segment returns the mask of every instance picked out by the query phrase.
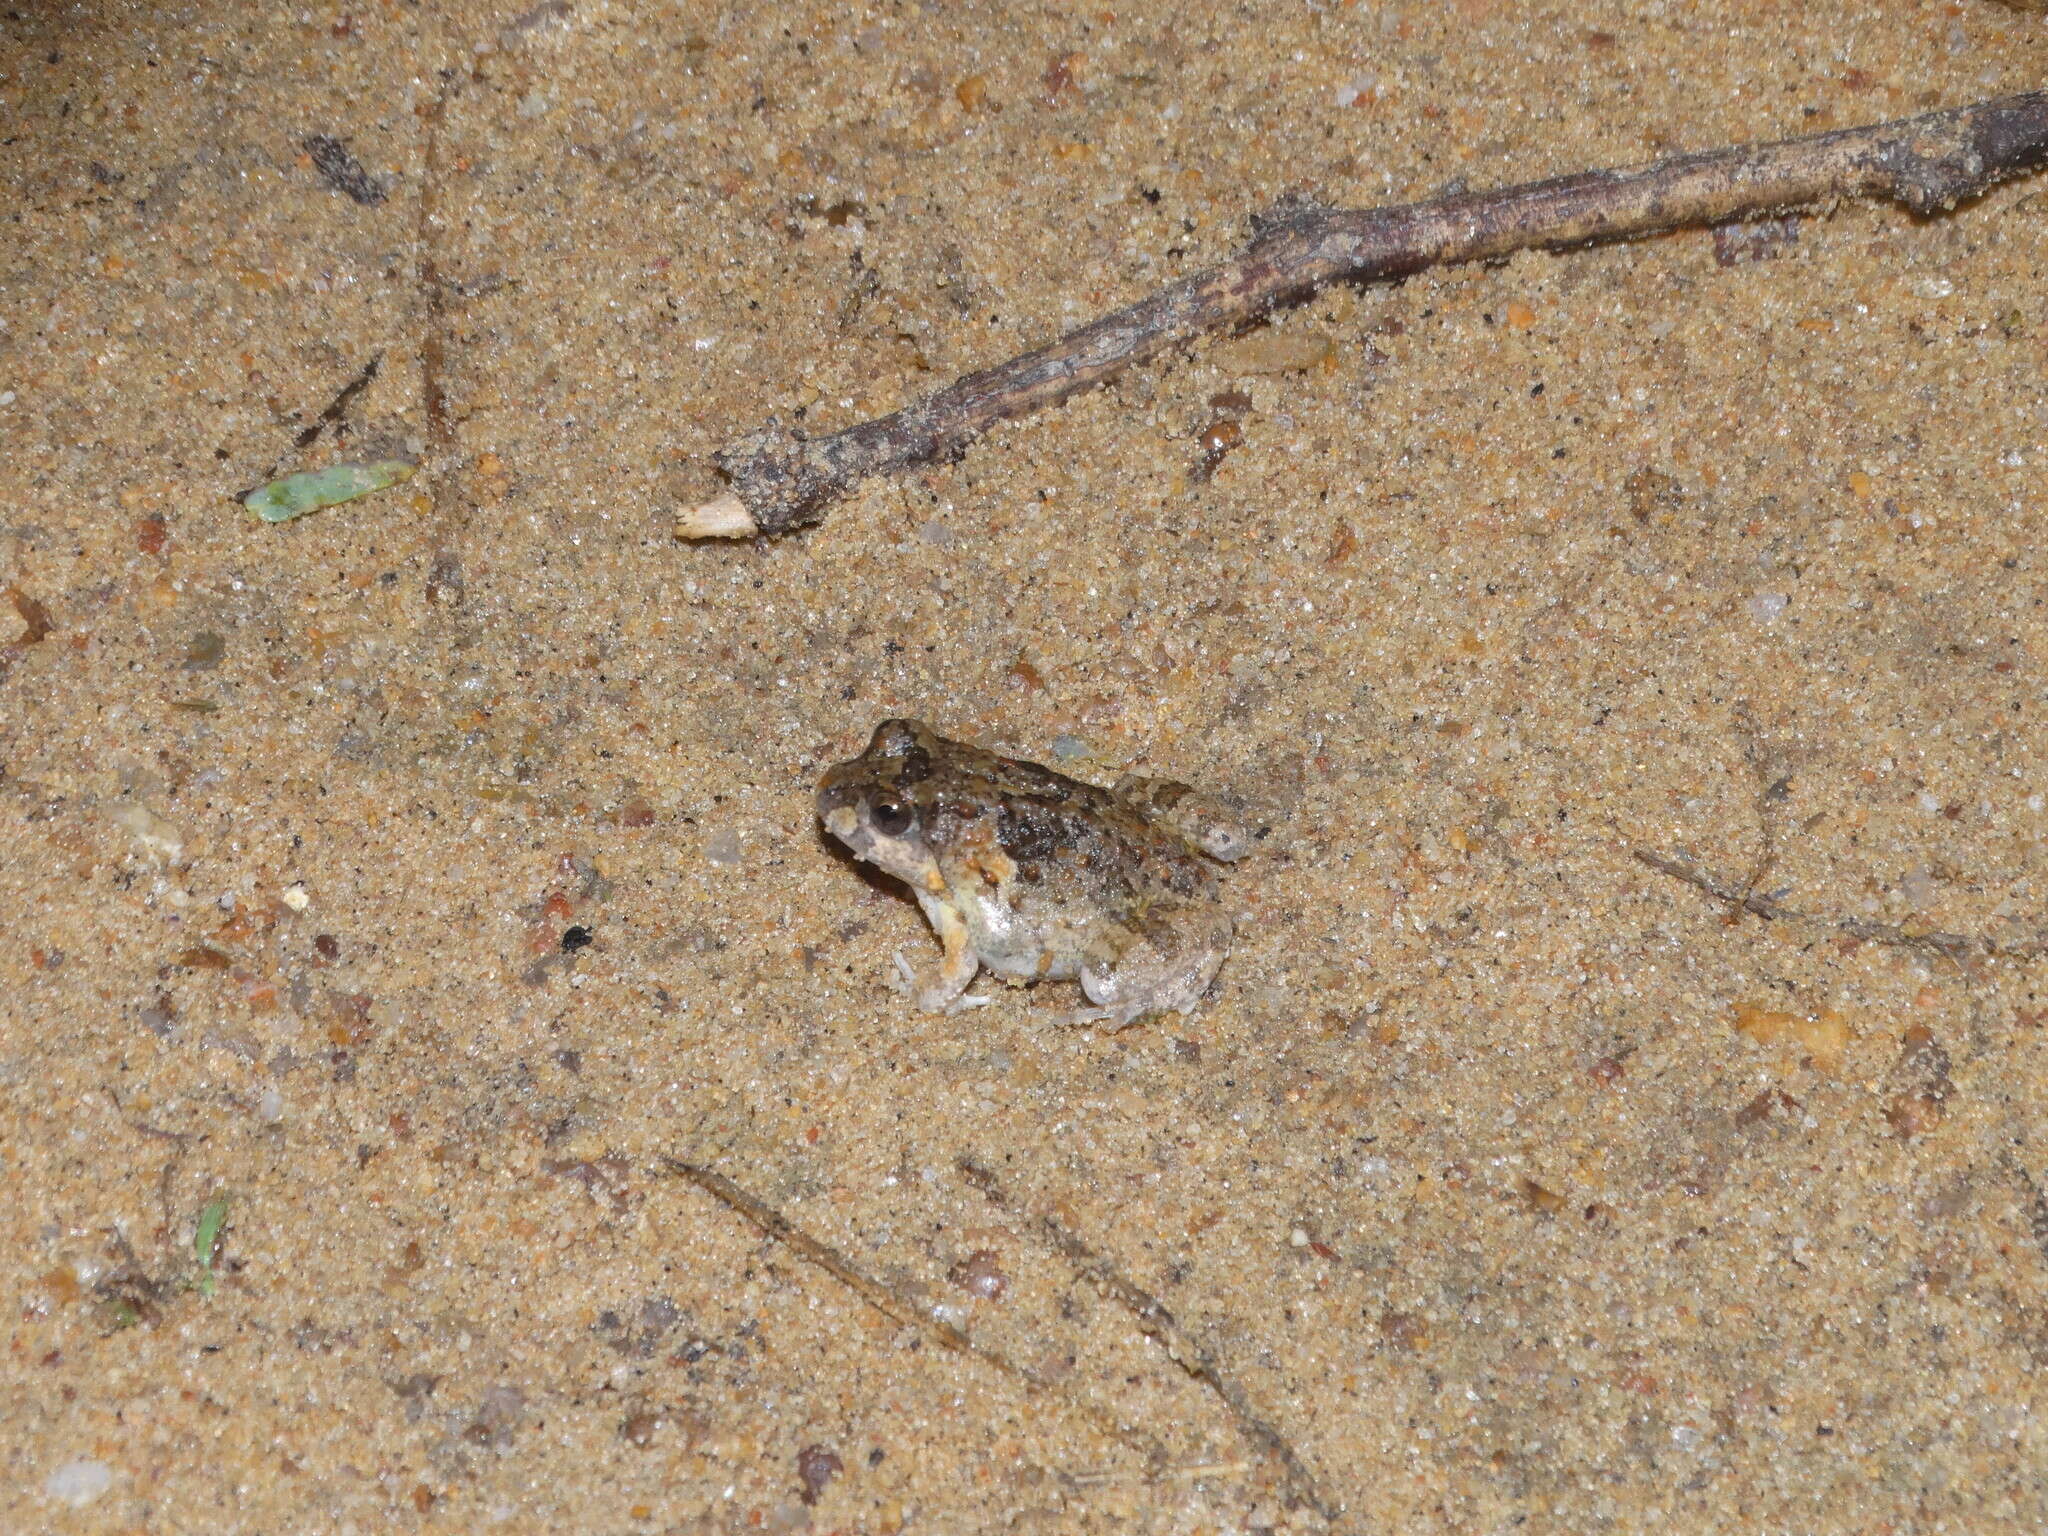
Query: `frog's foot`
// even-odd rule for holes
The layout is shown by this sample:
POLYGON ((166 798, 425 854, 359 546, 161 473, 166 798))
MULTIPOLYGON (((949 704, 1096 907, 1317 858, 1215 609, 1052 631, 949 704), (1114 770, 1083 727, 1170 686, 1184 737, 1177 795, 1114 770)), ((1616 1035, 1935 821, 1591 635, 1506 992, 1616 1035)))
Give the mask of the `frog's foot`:
POLYGON ((964 977, 956 979, 944 966, 928 976, 921 975, 900 950, 893 956, 897 973, 891 984, 896 991, 914 1000, 921 1011, 951 1015, 975 1007, 985 1006, 993 1000, 985 995, 967 995, 965 990, 976 972, 970 968, 964 977))

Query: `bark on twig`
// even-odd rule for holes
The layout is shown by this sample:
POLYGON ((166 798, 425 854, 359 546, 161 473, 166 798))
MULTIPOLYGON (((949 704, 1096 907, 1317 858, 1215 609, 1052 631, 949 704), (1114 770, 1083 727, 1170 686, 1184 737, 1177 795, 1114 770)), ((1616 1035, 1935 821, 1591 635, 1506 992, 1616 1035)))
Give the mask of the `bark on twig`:
POLYGON ((1776 142, 1690 154, 1634 170, 1589 172, 1523 185, 1365 211, 1287 203, 1255 223, 1255 237, 1237 256, 995 367, 972 374, 892 414, 814 439, 774 419, 716 455, 731 490, 681 516, 678 537, 783 535, 819 521, 829 506, 868 477, 953 458, 992 424, 1049 406, 1204 333, 1241 323, 1335 284, 1397 278, 1434 266, 1497 258, 1523 249, 1558 249, 1747 219, 1850 197, 1886 197, 1925 217, 2048 162, 2048 92, 2027 92, 1914 118, 1776 142))

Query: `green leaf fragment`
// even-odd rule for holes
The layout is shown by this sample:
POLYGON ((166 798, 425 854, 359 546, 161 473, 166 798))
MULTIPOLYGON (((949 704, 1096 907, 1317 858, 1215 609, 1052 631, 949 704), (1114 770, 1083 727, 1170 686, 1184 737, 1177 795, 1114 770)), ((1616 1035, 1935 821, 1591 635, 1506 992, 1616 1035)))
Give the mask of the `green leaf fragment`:
POLYGON ((275 523, 291 520, 312 511, 345 502, 410 479, 418 467, 409 461, 393 459, 366 463, 337 463, 318 470, 300 472, 274 481, 244 496, 242 504, 262 520, 275 523))
POLYGON ((212 1271, 231 1202, 226 1196, 217 1196, 206 1204, 200 1212, 194 1238, 194 1252, 201 1272, 197 1288, 203 1296, 212 1296, 216 1283, 212 1271))

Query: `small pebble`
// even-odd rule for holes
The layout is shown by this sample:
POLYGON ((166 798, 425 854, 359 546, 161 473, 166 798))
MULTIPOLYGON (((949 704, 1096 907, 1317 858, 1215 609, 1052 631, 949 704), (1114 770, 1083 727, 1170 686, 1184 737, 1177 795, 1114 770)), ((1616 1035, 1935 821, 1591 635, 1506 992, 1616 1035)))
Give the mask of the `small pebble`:
POLYGON ((797 1456, 797 1473, 801 1487, 799 1495, 805 1505, 814 1505, 830 1481, 844 1471, 844 1464, 840 1457, 828 1447, 814 1444, 803 1449, 797 1456))
POLYGON ((183 852, 182 835, 176 825, 139 804, 129 803, 118 808, 112 814, 113 820, 130 832, 135 841, 145 852, 169 861, 176 861, 183 852))
POLYGON ((1825 1072, 1835 1071, 1854 1035, 1847 1020, 1834 1010, 1824 1008, 1808 1016, 1748 1004, 1736 1004, 1730 1021, 1737 1032, 1766 1047, 1786 1041, 1804 1049, 1815 1067, 1825 1072))
POLYGON ((106 1493, 112 1485, 113 1471, 109 1465, 98 1460, 80 1459, 64 1464, 51 1473, 43 1485, 46 1496, 75 1508, 84 1508, 106 1493))
POLYGON ((1234 419, 1218 418, 1210 423, 1200 434, 1199 441, 1205 453, 1219 457, 1242 443, 1244 434, 1240 425, 1234 419))
POLYGON ((1000 1256, 993 1250, 979 1248, 949 1270, 948 1278, 953 1284, 974 1295, 989 1300, 1000 1299, 1008 1287, 1008 1278, 1000 1268, 1000 1256))
POLYGON ((1789 595, 1777 592, 1759 593, 1750 600, 1749 609, 1759 623, 1770 624, 1782 616, 1789 604, 1789 595))
POLYGON ((310 904, 310 899, 303 882, 296 882, 283 891, 280 898, 286 907, 295 912, 304 912, 310 904))
POLYGON ((718 831, 708 838, 704 846, 705 857, 715 864, 730 865, 739 863, 742 857, 742 850, 739 834, 730 828, 718 831))
POLYGON ((1335 103, 1339 109, 1348 109, 1362 100, 1368 100, 1374 95, 1377 85, 1377 77, 1369 73, 1360 75, 1340 86, 1335 93, 1335 103))

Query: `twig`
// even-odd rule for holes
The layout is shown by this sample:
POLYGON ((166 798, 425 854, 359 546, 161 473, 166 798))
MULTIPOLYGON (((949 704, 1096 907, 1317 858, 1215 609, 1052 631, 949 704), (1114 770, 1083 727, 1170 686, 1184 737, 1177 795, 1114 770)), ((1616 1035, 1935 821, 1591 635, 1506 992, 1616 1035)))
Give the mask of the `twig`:
POLYGON ((419 110, 423 128, 423 168, 415 222, 415 280, 423 311, 418 320, 420 385, 433 513, 432 552, 424 595, 430 603, 459 606, 464 596, 462 560, 455 546, 465 532, 469 514, 465 492, 458 483, 457 434, 448 399, 449 348, 452 334, 448 316, 447 290, 438 259, 442 187, 441 136, 450 99, 460 88, 459 81, 447 81, 419 110))
MULTIPOLYGON (((717 1171, 666 1156, 663 1161, 670 1171, 690 1181, 763 1232, 840 1281, 878 1311, 898 1323, 924 1332, 948 1349, 969 1354, 985 1354, 956 1326, 922 1313, 877 1280, 860 1270, 834 1249, 803 1232, 781 1214, 717 1171)), ((1007 1371, 1018 1370, 1009 1361, 997 1358, 994 1362, 1007 1371)))
MULTIPOLYGON (((299 451, 310 447, 325 429, 332 426, 337 428, 337 434, 351 404, 377 377, 382 361, 382 353, 373 355, 365 366, 338 391, 314 421, 302 430, 294 440, 294 448, 299 451)), ((275 469, 269 478, 278 478, 275 469)))
MULTIPOLYGON (((1244 1435, 1280 1465, 1291 1497, 1329 1521, 1336 1519, 1332 1506, 1323 1498, 1309 1469, 1279 1430, 1255 1411, 1242 1387, 1223 1370, 1211 1351, 1177 1322, 1170 1310, 1049 1214, 1037 1213, 1032 1218, 1045 1240, 1082 1274, 1127 1310, 1145 1336, 1154 1340, 1184 1373, 1216 1395, 1244 1435)), ((964 1156, 955 1166, 995 1207, 1008 1209, 1011 1205, 996 1173, 964 1156)))
POLYGON ((1933 931, 1915 932, 1897 926, 1850 917, 1836 917, 1805 912, 1784 905, 1732 881, 1724 880, 1685 860, 1645 848, 1635 848, 1632 855, 1644 865, 1686 883, 1740 910, 1768 920, 1825 926, 1862 941, 1936 954, 1966 968, 1977 958, 2030 960, 2048 952, 2048 940, 2038 937, 2019 943, 2004 943, 1989 937, 1933 931))
POLYGON ((1774 807, 1784 796, 1790 782, 1789 775, 1781 776, 1767 760, 1761 735, 1747 700, 1738 700, 1734 707, 1734 722, 1741 739, 1744 758, 1758 786, 1756 811, 1758 824, 1758 850, 1750 872, 1743 884, 1744 898, 1753 893, 1776 864, 1778 819, 1774 807))
POLYGON ((716 1170, 672 1157, 663 1157, 664 1165, 809 1263, 830 1274, 886 1318, 916 1330, 950 1350, 977 1358, 1023 1384, 1028 1390, 1053 1396, 1097 1422, 1098 1426, 1137 1450, 1153 1465, 1167 1464, 1164 1448, 1115 1421, 1100 1410, 1063 1393, 1039 1373, 976 1341, 957 1327, 922 1310, 861 1269, 835 1249, 804 1232, 783 1215, 716 1170))
POLYGON ((1237 256, 1071 332, 1055 342, 960 380, 892 414, 814 440, 774 419, 715 456, 730 491, 681 515, 678 537, 783 535, 819 521, 829 506, 867 478, 955 457, 994 423, 1054 404, 1201 334, 1247 321, 1334 284, 1397 278, 1434 266, 1497 258, 1523 249, 1557 249, 1706 226, 1859 196, 1890 198, 1921 216, 1934 215, 2048 161, 2048 92, 2028 92, 1904 120, 1780 141, 1690 154, 1634 170, 1589 172, 1511 187, 1359 212, 1291 202, 1254 221, 1254 238, 1237 256))

